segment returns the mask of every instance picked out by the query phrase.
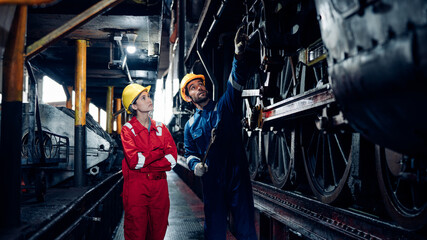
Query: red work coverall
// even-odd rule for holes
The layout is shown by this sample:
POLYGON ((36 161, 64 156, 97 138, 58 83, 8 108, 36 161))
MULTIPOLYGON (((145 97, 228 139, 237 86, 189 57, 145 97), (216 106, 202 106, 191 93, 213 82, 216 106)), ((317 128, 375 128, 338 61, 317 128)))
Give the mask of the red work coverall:
POLYGON ((168 223, 168 218, 170 203, 165 171, 169 171, 176 165, 177 153, 177 149, 173 139, 169 131, 165 125, 152 120, 148 130, 134 116, 130 121, 126 123, 122 129, 121 136, 124 153, 125 157, 122 162, 122 169, 124 178, 123 193, 123 201, 125 213, 124 229, 125 239, 163 239, 165 235, 168 223))

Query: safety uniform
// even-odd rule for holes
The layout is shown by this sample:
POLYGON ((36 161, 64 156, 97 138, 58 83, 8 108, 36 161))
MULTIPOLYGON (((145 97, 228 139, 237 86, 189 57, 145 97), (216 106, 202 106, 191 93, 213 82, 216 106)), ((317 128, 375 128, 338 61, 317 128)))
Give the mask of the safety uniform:
POLYGON ((165 235, 168 223, 168 218, 170 203, 165 171, 169 171, 176 165, 177 153, 177 149, 173 139, 169 131, 165 125, 150 119, 150 123, 148 129, 141 124, 134 116, 130 121, 126 123, 122 129, 121 136, 123 147, 125 157, 122 162, 122 169, 124 178, 123 193, 123 203, 125 211, 124 231, 126 239, 163 239, 165 235))
POLYGON ((201 110, 197 109, 195 113, 186 124, 184 131, 185 156, 190 169, 194 170, 195 165, 201 161, 209 145, 212 128, 216 128, 216 138, 209 151, 206 161, 209 170, 202 176, 205 215, 205 239, 226 239, 227 221, 228 212, 232 214, 237 239, 257 239, 254 224, 254 212, 252 190, 248 169, 248 164, 242 141, 241 111, 242 107, 241 92, 248 78, 248 70, 244 61, 234 59, 231 76, 227 84, 227 89, 218 102, 211 101, 201 110))

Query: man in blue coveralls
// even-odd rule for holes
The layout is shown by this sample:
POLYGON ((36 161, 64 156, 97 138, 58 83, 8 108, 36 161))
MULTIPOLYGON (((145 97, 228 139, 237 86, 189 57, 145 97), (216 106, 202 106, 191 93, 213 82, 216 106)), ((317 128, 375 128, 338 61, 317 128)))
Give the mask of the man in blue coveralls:
POLYGON ((230 78, 227 84, 227 89, 218 102, 209 99, 205 84, 205 75, 188 74, 181 80, 181 96, 185 101, 193 103, 196 107, 196 112, 185 125, 184 133, 185 155, 188 166, 198 176, 202 177, 205 220, 205 239, 226 239, 228 213, 231 212, 235 231, 235 238, 240 239, 257 239, 254 223, 254 210, 252 188, 248 170, 248 164, 243 146, 241 135, 241 119, 242 101, 241 92, 249 76, 249 70, 244 57, 244 50, 247 38, 240 27, 235 37, 235 54, 230 78), (207 151, 211 137, 211 128, 215 128, 215 140, 209 149, 206 161, 203 165, 202 160, 207 151))

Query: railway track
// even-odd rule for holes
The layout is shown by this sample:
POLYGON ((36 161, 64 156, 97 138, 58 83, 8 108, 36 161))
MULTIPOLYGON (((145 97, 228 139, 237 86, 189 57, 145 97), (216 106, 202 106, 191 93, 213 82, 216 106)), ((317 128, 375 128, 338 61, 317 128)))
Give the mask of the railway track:
POLYGON ((408 231, 396 225, 376 219, 375 217, 321 203, 321 202, 299 195, 294 192, 285 191, 257 181, 253 181, 253 189, 255 208, 259 211, 260 217, 260 239, 276 239, 272 236, 283 234, 283 227, 287 233, 289 232, 304 239, 366 239, 372 240, 377 239, 426 239, 424 237, 415 232, 408 231))

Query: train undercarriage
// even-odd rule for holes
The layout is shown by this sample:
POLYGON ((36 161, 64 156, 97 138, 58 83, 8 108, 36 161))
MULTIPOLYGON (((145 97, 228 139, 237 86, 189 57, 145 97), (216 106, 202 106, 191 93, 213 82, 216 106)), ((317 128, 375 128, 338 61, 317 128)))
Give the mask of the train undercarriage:
MULTIPOLYGON (((424 232, 427 219, 427 198, 423 192, 427 185, 426 137, 427 129, 423 121, 427 113, 423 108, 427 101, 426 47, 424 43, 427 38, 426 1, 337 1, 331 0, 299 1, 266 1, 245 1, 240 7, 243 19, 231 16, 231 10, 237 3, 226 1, 216 5, 213 1, 206 2, 193 37, 187 38, 188 46, 185 62, 188 72, 201 73, 207 75, 212 84, 210 89, 215 100, 224 87, 230 71, 232 56, 232 36, 239 26, 245 26, 249 41, 246 51, 254 66, 254 73, 243 92, 242 117, 242 134, 245 144, 251 177, 254 181, 266 183, 280 189, 294 192, 333 206, 375 216, 380 219, 395 223, 407 230, 424 232)), ((177 107, 176 140, 179 144, 185 122, 191 112, 190 106, 181 103, 177 107)))

